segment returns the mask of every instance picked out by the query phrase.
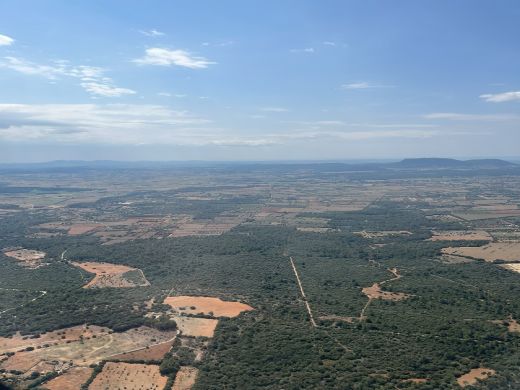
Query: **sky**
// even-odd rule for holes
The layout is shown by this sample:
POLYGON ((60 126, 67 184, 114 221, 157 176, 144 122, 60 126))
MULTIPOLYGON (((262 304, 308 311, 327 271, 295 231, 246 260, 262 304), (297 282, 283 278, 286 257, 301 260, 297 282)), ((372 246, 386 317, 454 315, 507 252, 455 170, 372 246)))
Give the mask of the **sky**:
POLYGON ((409 157, 519 157, 520 151, 520 2, 516 0, 397 0, 393 1, 305 0, 134 1, 4 0, 0 5, 0 162, 33 162, 55 160, 259 160, 395 159, 409 157))

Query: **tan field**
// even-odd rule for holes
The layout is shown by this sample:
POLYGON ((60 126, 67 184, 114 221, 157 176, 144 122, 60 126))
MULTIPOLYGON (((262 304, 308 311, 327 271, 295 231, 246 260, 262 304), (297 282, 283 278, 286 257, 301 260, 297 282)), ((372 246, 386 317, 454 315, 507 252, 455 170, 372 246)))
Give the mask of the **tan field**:
POLYGON ((83 288, 97 288, 112 287, 123 288, 149 286, 150 284, 146 279, 142 271, 138 269, 123 265, 119 265, 107 263, 87 262, 83 262, 81 263, 72 263, 76 266, 96 275, 90 282, 86 284, 83 288), (126 272, 137 271, 139 279, 140 279, 138 283, 125 277, 126 272))
POLYGON ((173 318, 177 324, 178 328, 182 333, 182 335, 189 336, 200 337, 198 336, 209 337, 213 337, 215 329, 218 323, 218 319, 197 318, 193 317, 179 316, 174 316, 173 318))
POLYGON ((512 261, 520 261, 520 243, 490 243, 481 247, 454 247, 443 248, 442 251, 445 254, 482 259, 489 262, 493 262, 497 260, 512 261))
POLYGON ((83 224, 76 224, 71 226, 68 230, 68 235, 79 235, 87 233, 92 231, 103 226, 104 225, 98 224, 92 224, 87 223, 83 224))
POLYGON ((63 374, 53 379, 46 383, 43 388, 50 390, 76 390, 80 388, 82 384, 86 382, 90 376, 92 372, 92 368, 82 367, 75 367, 70 369, 63 374))
POLYGON ((495 374, 495 372, 493 369, 485 368, 476 368, 471 370, 467 373, 457 378, 457 383, 462 387, 470 386, 477 384, 478 380, 484 380, 491 376, 495 374))
POLYGON ((12 250, 4 252, 4 255, 13 258, 21 263, 22 266, 33 269, 37 268, 42 265, 42 261, 45 257, 47 253, 39 251, 26 249, 15 249, 17 250, 12 250))
MULTIPOLYGON (((1 367, 10 370, 19 370, 25 372, 32 369, 41 362, 68 361, 72 361, 74 365, 81 366, 87 366, 112 356, 141 349, 158 344, 170 341, 176 336, 176 332, 162 332, 158 330, 146 327, 141 327, 118 333, 110 333, 103 330, 90 336, 86 333, 81 337, 74 341, 68 341, 65 339, 60 339, 53 342, 42 345, 32 351, 17 352, 2 363, 1 367)), ((48 371, 48 366, 43 366, 42 372, 48 371)))
POLYGON ((474 209, 462 212, 454 212, 453 214, 458 217, 465 220, 470 221, 484 219, 490 219, 511 217, 516 216, 520 216, 520 210, 512 209, 505 209, 507 210, 499 209, 490 210, 492 209, 483 209, 474 209))
POLYGON ((397 301, 407 299, 410 295, 403 293, 391 292, 382 290, 379 283, 374 283, 372 286, 363 288, 362 291, 369 299, 379 299, 397 301))
POLYGON ((477 230, 469 230, 467 231, 436 231, 432 232, 433 236, 428 240, 433 241, 444 241, 481 240, 491 241, 492 239, 491 235, 485 231, 477 230))
POLYGON ((95 335, 98 336, 109 333, 110 329, 105 327, 101 327, 93 325, 88 326, 88 328, 84 325, 66 328, 56 331, 48 332, 43 334, 37 338, 32 338, 18 334, 8 338, 0 337, 0 353, 13 352, 30 347, 36 348, 47 344, 52 345, 55 343, 65 343, 68 341, 79 341, 81 337, 85 339, 90 338, 95 335))
POLYGON ((190 390, 195 383, 198 373, 198 369, 193 367, 185 366, 180 368, 180 369, 176 375, 174 383, 172 390, 190 390))
POLYGON ((201 313, 214 316, 215 317, 237 317, 241 312, 253 310, 253 308, 246 304, 238 302, 223 301, 219 298, 211 297, 185 296, 176 296, 174 297, 167 297, 164 302, 166 304, 171 306, 176 312, 191 314, 197 314, 201 313))
POLYGON ((96 377, 89 387, 89 390, 123 389, 130 390, 141 390, 145 389, 154 390, 162 390, 165 386, 167 381, 167 377, 160 374, 158 365, 154 365, 122 363, 107 362, 100 373, 96 377))
POLYGON ((153 360, 161 360, 167 352, 169 352, 173 344, 173 340, 148 347, 135 351, 112 356, 111 358, 114 359, 126 361, 153 360))

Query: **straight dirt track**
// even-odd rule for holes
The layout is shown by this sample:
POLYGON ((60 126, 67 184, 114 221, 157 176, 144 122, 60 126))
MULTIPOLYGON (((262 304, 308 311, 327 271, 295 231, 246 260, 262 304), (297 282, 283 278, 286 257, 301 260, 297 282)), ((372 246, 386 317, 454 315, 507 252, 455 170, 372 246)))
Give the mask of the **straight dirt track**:
POLYGON ((309 304, 307 299, 300 279, 296 268, 292 257, 289 257, 290 262, 297 281, 302 297, 307 309, 309 316, 311 324, 313 327, 317 327, 317 325, 315 321, 309 304))

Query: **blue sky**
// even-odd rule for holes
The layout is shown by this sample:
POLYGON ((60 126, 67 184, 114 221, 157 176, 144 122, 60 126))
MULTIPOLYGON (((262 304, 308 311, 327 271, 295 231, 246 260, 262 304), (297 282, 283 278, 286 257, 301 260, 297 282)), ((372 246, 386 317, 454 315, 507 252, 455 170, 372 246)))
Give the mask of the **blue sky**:
POLYGON ((0 162, 70 159, 170 160, 257 160, 391 158, 426 156, 477 157, 520 156, 520 2, 500 0, 360 1, 111 1, 44 1, 4 0, 0 8, 0 162))

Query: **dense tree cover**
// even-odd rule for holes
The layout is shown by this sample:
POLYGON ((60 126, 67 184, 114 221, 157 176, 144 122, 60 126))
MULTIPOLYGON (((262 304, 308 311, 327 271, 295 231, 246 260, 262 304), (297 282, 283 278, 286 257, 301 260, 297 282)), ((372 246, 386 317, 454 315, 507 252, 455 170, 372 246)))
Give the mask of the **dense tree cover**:
MULTIPOLYGON (((495 369, 498 373, 479 387, 500 388, 508 384, 520 386, 520 335, 508 332, 504 325, 490 322, 512 316, 520 320, 520 276, 496 266, 479 261, 463 264, 445 264, 439 261, 440 249, 447 243, 425 241, 431 229, 460 228, 460 224, 439 222, 429 219, 418 208, 406 208, 403 204, 382 202, 363 211, 326 214, 332 226, 342 231, 326 233, 298 232, 292 227, 243 225, 219 237, 189 237, 159 240, 139 240, 104 247, 90 237, 26 238, 24 233, 34 221, 45 221, 53 216, 43 215, 28 222, 12 217, 12 224, 0 228, 6 234, 1 239, 4 246, 15 245, 47 251, 51 265, 34 270, 22 268, 11 259, 0 257, 1 287, 20 289, 15 292, 0 292, 0 307, 7 307, 10 300, 27 304, 0 316, 0 334, 6 336, 20 330, 24 333, 35 333, 88 322, 123 330, 146 323, 144 302, 154 296, 159 303, 167 293, 207 295, 246 302, 256 309, 233 319, 221 320, 205 359, 199 363, 200 374, 196 389, 314 389, 318 388, 381 389, 410 388, 415 386, 403 380, 414 378, 428 378, 422 389, 456 388, 455 377, 479 365, 495 369), (82 289, 92 275, 60 260, 60 254, 66 249, 69 260, 104 261, 132 266, 143 271, 152 286, 124 289, 82 289), (366 310, 367 321, 344 322, 317 318, 328 315, 357 317, 367 300, 361 289, 393 276, 385 269, 398 267, 402 278, 383 285, 386 290, 410 294, 410 298, 396 302, 373 300, 366 310), (318 326, 312 328, 287 256, 293 256, 318 326), (367 239, 353 233, 362 230, 408 230, 411 235, 367 239), (42 289, 48 293, 33 302, 27 302, 42 289)), ((162 362, 161 371, 171 376, 184 364, 193 364, 192 352, 177 346, 162 362)))

